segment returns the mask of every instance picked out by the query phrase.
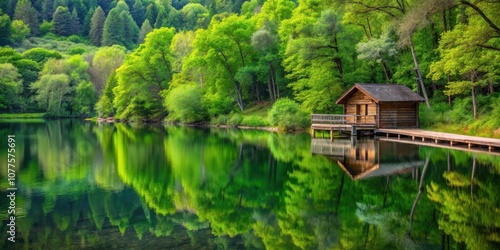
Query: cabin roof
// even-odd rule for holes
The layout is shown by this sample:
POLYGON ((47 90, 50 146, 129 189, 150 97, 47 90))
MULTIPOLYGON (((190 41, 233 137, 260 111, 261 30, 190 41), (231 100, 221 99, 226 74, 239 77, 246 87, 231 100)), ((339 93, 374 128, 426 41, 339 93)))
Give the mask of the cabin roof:
POLYGON ((336 102, 336 104, 346 104, 348 99, 357 91, 360 91, 368 96, 372 99, 377 103, 382 102, 421 102, 425 100, 420 96, 407 87, 403 85, 393 84, 356 84, 343 94, 336 102))

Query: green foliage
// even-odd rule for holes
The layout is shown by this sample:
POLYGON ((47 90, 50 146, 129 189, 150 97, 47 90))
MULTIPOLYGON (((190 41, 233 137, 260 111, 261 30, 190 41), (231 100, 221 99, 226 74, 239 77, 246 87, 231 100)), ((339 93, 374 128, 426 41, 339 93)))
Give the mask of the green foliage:
POLYGON ((108 14, 104 23, 102 35, 101 45, 106 46, 110 46, 114 44, 119 44, 123 45, 124 35, 124 27, 123 25, 124 21, 121 16, 119 11, 116 9, 112 9, 108 14))
POLYGON ((53 31, 53 27, 52 22, 49 22, 45 20, 44 19, 41 25, 40 23, 40 27, 39 31, 41 36, 47 35, 49 33, 53 31))
POLYGON ((14 43, 18 44, 25 40, 30 33, 30 28, 21 20, 14 20, 11 24, 11 36, 14 43))
POLYGON ((93 44, 97 46, 101 45, 103 31, 105 20, 106 20, 105 15, 101 7, 98 7, 95 11, 92 17, 90 27, 89 36, 92 43, 93 44))
POLYGON ((61 59, 62 55, 58 52, 53 50, 49 50, 41 48, 32 48, 22 53, 23 57, 37 62, 42 65, 48 60, 51 58, 57 59, 61 59))
POLYGON ((134 117, 140 117, 148 119, 161 119, 164 115, 164 110, 161 104, 163 99, 160 94, 161 91, 168 88, 169 83, 172 78, 171 65, 173 57, 170 47, 174 34, 173 28, 161 28, 153 31, 147 35, 145 41, 142 45, 126 58, 123 64, 117 71, 118 84, 113 90, 115 97, 113 104, 116 109, 116 117, 122 119, 128 119, 134 117))
POLYGON ((96 92, 94 86, 89 82, 84 80, 77 85, 76 90, 74 104, 74 108, 77 114, 84 116, 88 116, 92 113, 96 100, 96 92))
POLYGON ((63 107, 63 102, 67 97, 66 95, 70 93, 71 89, 70 84, 70 80, 68 76, 64 74, 48 74, 42 76, 39 81, 35 82, 32 86, 32 88, 36 93, 35 98, 39 105, 45 109, 47 116, 58 116, 67 115, 63 107))
POLYGON ((268 117, 269 123, 274 126, 276 126, 283 130, 293 130, 307 128, 310 124, 310 118, 309 114, 305 111, 295 102, 287 98, 282 98, 275 102, 275 103, 269 112, 268 117))
POLYGON ((85 48, 81 47, 72 47, 74 48, 70 48, 67 53, 70 55, 81 55, 85 53, 86 52, 85 48))
POLYGON ((73 28, 73 24, 71 18, 71 14, 67 7, 59 6, 56 10, 53 15, 52 22, 52 32, 57 35, 64 36, 68 36, 72 35, 74 31, 73 28))
POLYGON ((19 101, 20 102, 18 94, 23 91, 21 75, 18 73, 18 69, 13 65, 9 63, 0 63, 0 110, 4 111, 7 110, 11 112, 18 106, 20 105, 19 101))
POLYGON ((270 124, 267 120, 267 119, 260 116, 251 115, 247 115, 243 117, 243 120, 242 120, 240 125, 244 126, 257 127, 262 127, 269 126, 270 124))
POLYGON ((33 7, 31 1, 29 0, 19 0, 16 5, 14 12, 14 20, 22 20, 25 24, 29 26, 30 32, 30 34, 35 35, 39 34, 38 33, 39 27, 39 14, 37 10, 33 7))
POLYGON ((3 14, 3 16, 0 12, 0 34, 2 34, 2 36, 0 36, 0 46, 5 46, 10 44, 11 42, 11 36, 12 32, 11 25, 11 21, 10 17, 6 14, 3 14))
POLYGON ((169 113, 168 118, 176 121, 180 121, 183 123, 190 123, 194 122, 201 121, 206 118, 206 112, 202 104, 202 90, 200 86, 194 83, 192 84, 183 84, 175 87, 169 91, 165 98, 164 106, 166 107, 169 113))
POLYGON ((149 22, 150 21, 146 19, 142 24, 141 27, 138 38, 137 43, 138 44, 139 44, 143 43, 145 38, 147 34, 151 32, 153 29, 149 22))
POLYGON ((114 95, 113 90, 115 86, 116 88, 117 82, 116 73, 112 72, 110 76, 108 78, 104 91, 99 100, 95 105, 95 109, 98 113, 98 117, 107 117, 114 116, 115 111, 113 105, 114 95))

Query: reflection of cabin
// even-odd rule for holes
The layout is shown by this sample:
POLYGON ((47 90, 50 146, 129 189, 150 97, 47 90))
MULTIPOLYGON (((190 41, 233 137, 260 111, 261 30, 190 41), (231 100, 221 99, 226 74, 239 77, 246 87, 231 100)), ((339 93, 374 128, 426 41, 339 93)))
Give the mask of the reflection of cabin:
POLYGON ((344 105, 344 115, 346 115, 346 123, 353 124, 375 124, 377 128, 418 128, 418 111, 419 103, 425 100, 407 87, 403 85, 391 84, 356 84, 341 96, 336 103, 344 105))
POLYGON ((387 176, 397 174, 407 173, 418 167, 423 166, 424 162, 420 160, 418 146, 413 144, 401 144, 370 139, 354 141, 347 139, 336 139, 333 143, 327 139, 312 139, 311 146, 311 150, 313 154, 319 154, 324 155, 332 160, 337 162, 342 169, 354 180, 368 178, 378 176, 387 176))

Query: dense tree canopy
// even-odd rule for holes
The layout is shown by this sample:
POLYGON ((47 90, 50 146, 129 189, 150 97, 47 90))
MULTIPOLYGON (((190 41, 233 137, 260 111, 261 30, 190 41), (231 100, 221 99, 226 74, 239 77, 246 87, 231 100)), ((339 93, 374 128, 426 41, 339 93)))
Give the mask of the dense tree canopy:
MULTIPOLYGON (((87 43, 97 46, 121 45, 127 48, 128 59, 109 59, 117 63, 105 68, 106 74, 98 73, 101 61, 109 62, 92 49, 73 48, 70 53, 84 53, 83 58, 90 64, 88 81, 94 86, 102 110, 116 110, 118 116, 162 119, 175 109, 170 105, 163 106, 171 91, 185 84, 190 85, 174 93, 192 90, 200 99, 205 119, 236 115, 263 103, 268 106, 284 97, 291 98, 309 112, 334 113, 343 111, 333 103, 341 94, 355 83, 363 82, 404 84, 412 89, 437 106, 423 113, 424 124, 461 122, 465 124, 476 122, 494 132, 500 125, 500 120, 493 119, 494 115, 487 113, 488 103, 495 103, 500 72, 498 68, 500 24, 498 18, 500 3, 493 1, 428 0, 424 1, 318 1, 267 0, 237 1, 197 1, 109 0, 89 1, 73 0, 55 1, 43 0, 37 1, 20 0, 1 5, 0 30, 4 30, 0 44, 18 46, 23 51, 37 45, 29 36, 36 35, 39 27, 47 38, 87 43), (174 32, 161 42, 145 41, 146 36, 167 26, 174 32), (472 119, 456 119, 459 112, 472 119), (115 82, 116 86, 106 87, 107 82, 115 82), (109 81, 109 76, 115 74, 115 80, 109 81), (449 115, 433 115, 448 111, 449 115), (446 99, 451 108, 445 109, 446 99), (195 82, 200 88, 190 87, 195 82), (29 27, 29 35, 23 27, 29 27), (109 94, 103 97, 106 88, 109 94)), ((28 108, 33 103, 30 85, 42 77, 24 69, 41 69, 49 57, 43 60, 34 59, 38 65, 18 59, 10 62, 17 68, 23 81, 23 97, 28 108)), ((72 81, 73 94, 80 82, 72 81)), ((185 121, 193 119, 171 115, 185 121)), ((58 50, 58 46, 46 47, 58 50)))

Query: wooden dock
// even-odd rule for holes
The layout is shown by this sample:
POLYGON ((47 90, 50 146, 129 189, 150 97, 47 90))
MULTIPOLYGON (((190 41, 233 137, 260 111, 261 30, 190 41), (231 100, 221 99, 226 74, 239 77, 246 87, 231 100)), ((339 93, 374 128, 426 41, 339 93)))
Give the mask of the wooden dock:
POLYGON ((448 133, 437 132, 418 129, 378 129, 374 131, 378 135, 385 135, 387 139, 394 139, 392 141, 413 142, 422 145, 439 146, 449 148, 458 148, 473 149, 483 151, 496 152, 500 152, 500 139, 461 135, 448 133), (397 141, 393 138, 397 137, 397 141))
POLYGON ((311 133, 313 138, 315 138, 315 131, 328 131, 330 135, 330 140, 333 141, 333 137, 334 131, 346 132, 351 134, 353 136, 357 136, 358 131, 369 131, 373 132, 376 128, 376 123, 372 123, 371 121, 376 121, 376 116, 372 115, 341 115, 319 114, 311 114, 311 121, 312 122, 311 129, 311 133))

